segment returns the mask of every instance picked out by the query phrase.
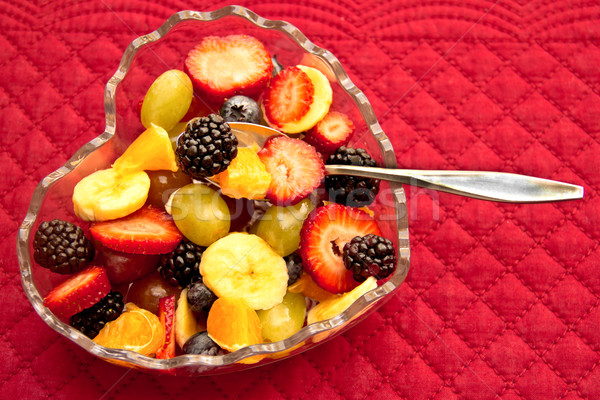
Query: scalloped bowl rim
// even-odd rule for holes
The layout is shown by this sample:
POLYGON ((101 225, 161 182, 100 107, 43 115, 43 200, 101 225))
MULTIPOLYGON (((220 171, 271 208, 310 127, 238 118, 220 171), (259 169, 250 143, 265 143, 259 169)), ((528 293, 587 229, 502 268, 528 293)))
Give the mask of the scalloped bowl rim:
MULTIPOLYGON (((117 86, 125 77, 138 50, 150 43, 158 41, 180 22, 191 20, 208 22, 231 16, 243 18, 261 28, 275 30, 286 34, 305 51, 323 60, 333 71, 339 83, 347 94, 355 101, 371 133, 377 141, 388 167, 396 167, 395 156, 385 158, 393 148, 390 141, 382 130, 364 93, 353 84, 338 60, 332 53, 315 45, 298 29, 290 23, 279 20, 268 20, 241 6, 228 6, 214 11, 202 12, 187 10, 175 13, 153 32, 136 38, 127 46, 117 70, 106 84, 104 99, 106 124, 104 132, 80 148, 63 166, 46 176, 35 189, 25 218, 19 229, 17 240, 17 251, 22 284, 26 295, 37 313, 52 329, 84 348, 90 353, 108 361, 120 361, 151 370, 164 370, 186 367, 217 367, 230 365, 251 356, 276 353, 289 350, 320 333, 341 327, 377 301, 396 290, 406 277, 410 263, 410 251, 408 237, 408 225, 398 229, 398 252, 405 268, 385 283, 362 296, 342 313, 329 319, 306 326, 287 339, 277 342, 252 345, 231 353, 219 356, 184 355, 164 360, 148 357, 132 351, 108 348, 98 345, 80 332, 59 320, 43 305, 43 300, 34 284, 30 262, 29 236, 37 218, 45 194, 52 185, 69 173, 84 159, 114 136, 116 129, 115 116, 116 112, 115 99, 117 86)), ((402 185, 390 183, 394 196, 395 216, 401 215, 399 206, 403 206, 404 216, 406 203, 402 185)), ((338 334, 334 334, 319 342, 318 345, 338 334)), ((249 368, 264 364, 245 364, 249 368)), ((210 370, 207 374, 219 372, 210 370)))

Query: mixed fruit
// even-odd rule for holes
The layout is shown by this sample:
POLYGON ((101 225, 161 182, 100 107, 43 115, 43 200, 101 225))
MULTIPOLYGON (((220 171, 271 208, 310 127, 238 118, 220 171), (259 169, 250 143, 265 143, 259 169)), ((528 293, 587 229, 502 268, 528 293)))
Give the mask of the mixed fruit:
POLYGON ((303 326, 338 315, 393 272, 397 261, 391 241, 383 237, 369 207, 378 193, 378 180, 346 176, 325 177, 325 163, 376 166, 365 149, 346 147, 355 127, 350 117, 332 108, 332 88, 326 76, 317 69, 302 65, 282 67, 259 40, 244 34, 205 38, 185 57, 184 70, 169 70, 158 77, 148 89, 141 106, 141 124, 146 128, 109 168, 89 174, 75 186, 72 198, 75 216, 90 223, 88 235, 75 224, 57 219, 41 223, 33 242, 35 262, 53 272, 72 276, 46 294, 45 305, 59 318, 103 346, 130 350, 158 358, 170 358, 180 354, 218 355, 258 343, 282 341, 300 330, 303 326), (262 123, 289 134, 304 133, 303 139, 272 135, 260 149, 240 146, 228 123, 233 121, 262 123), (194 113, 196 99, 210 103, 220 114, 194 113), (314 195, 324 186, 327 197, 314 195))

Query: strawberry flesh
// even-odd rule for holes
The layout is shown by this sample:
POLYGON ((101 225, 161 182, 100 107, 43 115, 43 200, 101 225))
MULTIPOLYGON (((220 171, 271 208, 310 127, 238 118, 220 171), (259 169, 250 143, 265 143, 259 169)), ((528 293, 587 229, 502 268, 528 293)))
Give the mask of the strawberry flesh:
POLYGON ((70 317, 92 306, 98 302, 110 292, 111 286, 105 269, 100 267, 95 266, 86 269, 72 276, 49 292, 44 299, 44 305, 50 309, 58 318, 64 322, 68 323, 70 317))
POLYGON ((318 151, 324 154, 328 154, 333 153, 339 147, 347 144, 354 131, 354 125, 348 116, 342 113, 334 111, 330 111, 317 125, 307 132, 304 140, 308 143, 316 147, 318 151))
POLYGON ((144 206, 139 210, 125 217, 119 219, 94 223, 90 228, 91 235, 104 246, 110 249, 127 253, 140 254, 165 254, 174 250, 181 240, 182 236, 172 219, 166 212, 151 206, 144 206))
POLYGON ((256 96, 263 90, 270 80, 273 68, 270 54, 261 42, 256 38, 246 35, 231 35, 225 37, 209 36, 189 52, 184 63, 185 71, 190 77, 195 87, 212 101, 222 103, 225 99, 235 95, 244 95, 250 97, 256 96))
POLYGON ((156 358, 163 359, 173 358, 175 354, 175 295, 161 298, 159 301, 159 319, 165 329, 165 340, 163 346, 156 351, 156 358))
POLYGON ((333 203, 318 208, 312 211, 304 222, 300 234, 300 254, 302 258, 304 269, 320 287, 332 293, 343 293, 349 291, 360 284, 352 278, 352 272, 346 269, 342 258, 343 246, 357 236, 364 236, 370 233, 377 235, 382 235, 374 219, 363 210, 333 203))
POLYGON ((311 80, 307 74, 296 66, 286 68, 276 76, 272 80, 264 95, 262 103, 266 117, 270 124, 281 127, 287 123, 300 120, 309 110, 314 98, 314 86, 311 80))
POLYGON ((282 206, 293 205, 305 198, 316 188, 320 185, 324 178, 324 165, 320 155, 312 146, 300 140, 282 136, 271 136, 265 143, 262 150, 258 154, 272 178, 266 197, 274 204, 282 206))

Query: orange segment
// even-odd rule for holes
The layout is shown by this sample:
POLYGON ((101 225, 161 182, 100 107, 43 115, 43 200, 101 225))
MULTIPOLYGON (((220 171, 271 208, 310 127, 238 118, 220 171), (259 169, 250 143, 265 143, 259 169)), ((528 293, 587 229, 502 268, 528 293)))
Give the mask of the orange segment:
POLYGON ((113 167, 118 173, 122 175, 133 172, 145 170, 169 170, 174 172, 178 170, 178 167, 174 152, 169 135, 164 129, 152 123, 125 151, 115 162, 113 167))
POLYGON ((97 344, 111 348, 122 349, 134 351, 146 356, 154 354, 162 345, 165 339, 165 328, 156 315, 131 303, 125 304, 125 311, 117 319, 106 324, 94 339, 97 344))
POLYGON ((329 292, 322 288, 317 285, 311 277, 307 273, 303 273, 299 279, 293 284, 288 287, 288 291, 294 293, 300 293, 305 296, 320 302, 328 300, 339 296, 329 292))
POLYGON ((358 286, 352 290, 341 295, 323 301, 318 304, 309 311, 307 317, 307 324, 311 324, 315 322, 322 321, 331 318, 340 314, 348 308, 360 297, 371 290, 377 288, 377 282, 375 278, 371 276, 358 286))
POLYGON ((216 180, 220 183, 222 193, 230 197, 238 199, 242 198, 253 199, 264 199, 271 181, 271 176, 267 171, 265 166, 252 148, 238 148, 238 153, 227 169, 216 176, 216 180))
POLYGON ((221 347, 232 352, 250 345, 262 343, 262 337, 260 321, 255 311, 247 305, 244 300, 238 299, 221 297, 214 302, 210 310, 207 321, 207 330, 210 337, 221 347))

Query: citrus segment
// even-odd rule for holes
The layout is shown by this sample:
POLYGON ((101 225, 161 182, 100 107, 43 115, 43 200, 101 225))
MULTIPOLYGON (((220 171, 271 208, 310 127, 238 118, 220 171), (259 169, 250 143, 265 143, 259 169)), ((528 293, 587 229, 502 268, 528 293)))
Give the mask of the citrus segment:
POLYGON ((317 285, 308 273, 303 273, 299 279, 293 284, 288 287, 288 291, 294 293, 300 293, 307 297, 315 300, 320 302, 335 298, 339 296, 329 292, 317 285))
POLYGON ((178 167, 171 141, 167 132, 159 126, 151 124, 151 126, 138 136, 118 159, 114 162, 113 167, 118 173, 123 175, 132 172, 146 170, 169 170, 174 172, 178 170, 178 167))
POLYGON ((370 277, 363 282, 363 283, 352 290, 340 296, 336 296, 327 300, 323 301, 314 307, 308 312, 307 321, 308 324, 328 319, 340 314, 348 308, 361 296, 371 290, 377 287, 377 282, 374 277, 370 277))
POLYGON ((97 344, 111 348, 122 349, 134 351, 146 356, 154 354, 163 345, 165 338, 165 329, 157 316, 146 310, 138 307, 132 303, 125 304, 125 311, 117 319, 106 324, 94 339, 97 344))
POLYGON ((271 182, 271 176, 267 171, 265 166, 252 148, 238 148, 238 153, 227 169, 216 176, 221 188, 223 194, 236 199, 244 198, 251 199, 264 199, 271 182))
POLYGON ((221 347, 232 352, 250 345, 262 343, 261 324, 256 312, 241 299, 221 297, 215 301, 209 313, 207 321, 207 330, 210 337, 221 347))

